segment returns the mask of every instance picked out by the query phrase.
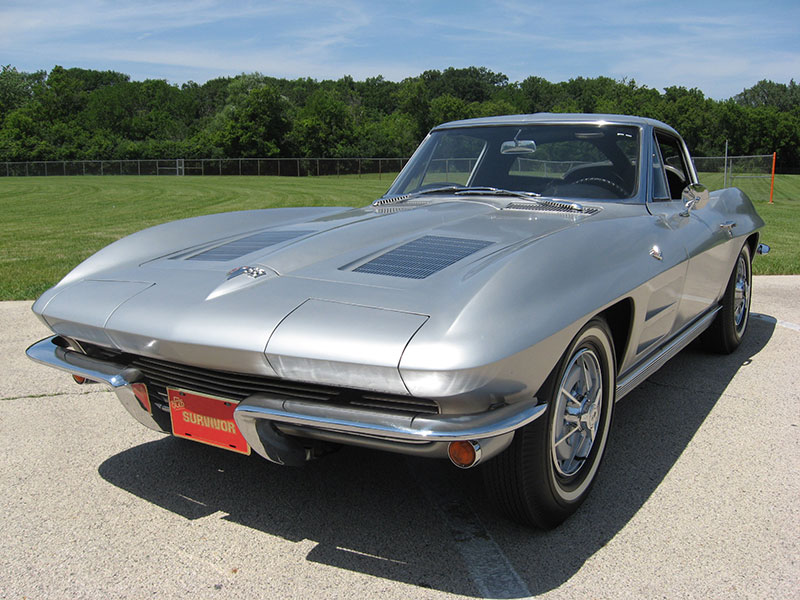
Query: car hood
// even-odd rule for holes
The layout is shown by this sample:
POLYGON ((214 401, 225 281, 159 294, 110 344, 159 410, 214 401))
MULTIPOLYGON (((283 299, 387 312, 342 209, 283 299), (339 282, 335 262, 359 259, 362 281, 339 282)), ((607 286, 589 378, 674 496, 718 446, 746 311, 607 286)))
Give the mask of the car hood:
MULTIPOLYGON (((511 260, 516 251, 598 216, 585 212, 534 210, 529 202, 521 204, 453 200, 407 205, 370 206, 363 209, 315 212, 275 224, 278 211, 259 211, 224 235, 214 236, 206 226, 197 232, 179 222, 162 226, 151 256, 126 262, 125 246, 116 248, 117 264, 106 256, 98 270, 82 264, 82 279, 68 277, 33 307, 56 333, 131 352, 232 371, 262 373, 364 387, 376 386, 374 369, 359 376, 355 369, 340 370, 332 359, 386 368, 377 385, 382 389, 407 393, 397 372, 400 357, 411 337, 431 318, 447 330, 475 296, 490 284, 498 263, 511 260), (208 348, 225 348, 224 354, 211 352, 208 348), (319 370, 322 363, 328 366, 323 376, 319 370), (335 375, 347 371, 347 381, 335 375), (359 344, 344 343, 348 336, 359 344)), ((142 254, 141 238, 132 254, 142 254)))

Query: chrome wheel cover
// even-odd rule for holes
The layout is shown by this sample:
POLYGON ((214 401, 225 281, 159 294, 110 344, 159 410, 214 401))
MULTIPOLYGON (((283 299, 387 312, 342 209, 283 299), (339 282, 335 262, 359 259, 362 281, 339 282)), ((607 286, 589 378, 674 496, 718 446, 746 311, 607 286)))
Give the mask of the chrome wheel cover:
POLYGON ((740 254, 737 261, 734 290, 734 327, 738 336, 742 335, 746 326, 749 312, 750 294, 750 271, 747 258, 744 254, 740 254))
POLYGON ((559 386, 557 394, 551 438, 551 452, 556 473, 563 477, 572 477, 581 470, 593 448, 602 421, 603 397, 603 374, 599 359, 591 348, 581 348, 569 361, 559 386))

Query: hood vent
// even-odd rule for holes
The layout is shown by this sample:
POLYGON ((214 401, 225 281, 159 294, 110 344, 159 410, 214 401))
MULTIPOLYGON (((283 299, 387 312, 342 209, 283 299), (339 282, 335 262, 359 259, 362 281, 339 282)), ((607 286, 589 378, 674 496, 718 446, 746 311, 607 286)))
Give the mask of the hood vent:
POLYGON ((239 258, 247 254, 293 239, 313 233, 315 231, 297 230, 276 231, 269 230, 241 238, 215 247, 191 256, 182 255, 173 258, 185 258, 189 260, 224 262, 239 258))
POLYGON ((396 204, 373 204, 373 210, 378 213, 385 214, 389 214, 412 209, 423 206, 428 206, 431 202, 428 200, 405 200, 397 202, 396 204))
POLYGON ((484 240, 435 236, 426 236, 400 246, 352 270, 357 272, 412 279, 423 279, 488 246, 494 242, 484 240))
POLYGON ((520 210, 546 212, 573 213, 578 213, 590 215, 599 212, 600 209, 596 207, 589 207, 583 206, 577 203, 571 203, 555 201, 542 200, 538 200, 532 203, 522 202, 511 202, 504 208, 507 210, 520 210))
POLYGON ((404 195, 385 197, 380 198, 376 200, 372 203, 372 206, 379 206, 389 204, 406 200, 413 196, 410 194, 404 194, 404 195))

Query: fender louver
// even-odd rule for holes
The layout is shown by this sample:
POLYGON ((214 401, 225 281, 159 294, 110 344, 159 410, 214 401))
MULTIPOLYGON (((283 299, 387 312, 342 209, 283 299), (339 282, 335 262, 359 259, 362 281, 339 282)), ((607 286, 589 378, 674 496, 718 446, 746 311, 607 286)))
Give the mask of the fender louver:
POLYGON ((215 247, 191 256, 182 255, 174 258, 186 258, 186 260, 193 260, 223 262, 238 258, 255 251, 293 239, 313 233, 313 231, 297 230, 287 230, 285 231, 265 231, 238 239, 215 247))
POLYGON ((423 279, 488 246, 494 242, 484 240, 435 236, 426 236, 402 245, 361 265, 353 270, 357 272, 412 279, 423 279))

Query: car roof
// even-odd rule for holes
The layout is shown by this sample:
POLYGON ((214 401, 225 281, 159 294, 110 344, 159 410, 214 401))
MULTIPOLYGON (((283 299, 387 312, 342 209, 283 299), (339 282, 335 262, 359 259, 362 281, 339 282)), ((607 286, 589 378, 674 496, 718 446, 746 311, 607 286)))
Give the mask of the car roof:
POLYGON ((478 127, 502 125, 561 124, 602 124, 607 123, 653 127, 667 130, 678 135, 674 129, 659 120, 635 116, 612 114, 558 113, 536 113, 532 114, 508 115, 493 117, 486 117, 453 121, 436 126, 432 130, 469 127, 478 127))

